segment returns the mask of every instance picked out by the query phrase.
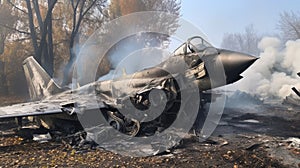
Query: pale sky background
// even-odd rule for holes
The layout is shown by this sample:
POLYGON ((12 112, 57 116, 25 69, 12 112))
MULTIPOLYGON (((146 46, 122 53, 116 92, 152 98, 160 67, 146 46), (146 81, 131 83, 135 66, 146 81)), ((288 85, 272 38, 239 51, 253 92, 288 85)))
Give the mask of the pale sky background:
POLYGON ((182 18, 190 22, 201 29, 205 35, 206 34, 210 42, 217 47, 221 47, 220 46, 224 33, 228 33, 243 32, 246 26, 252 24, 254 25, 254 27, 259 33, 271 35, 277 33, 276 25, 279 19, 279 14, 284 11, 289 11, 300 12, 300 0, 205 0, 207 1, 199 0, 181 0, 181 12, 182 18))

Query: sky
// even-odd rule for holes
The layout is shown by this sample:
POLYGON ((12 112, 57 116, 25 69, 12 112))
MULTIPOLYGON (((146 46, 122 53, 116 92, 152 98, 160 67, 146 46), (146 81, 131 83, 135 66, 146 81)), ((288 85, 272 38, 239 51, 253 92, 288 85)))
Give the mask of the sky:
POLYGON ((209 42, 217 47, 221 47, 220 46, 224 33, 229 33, 244 32, 245 27, 253 23, 254 28, 259 32, 257 33, 265 34, 271 36, 276 33, 278 33, 276 26, 280 18, 280 14, 284 11, 289 11, 300 12, 300 0, 205 0, 207 1, 199 0, 181 0, 181 14, 182 18, 190 22, 199 28, 203 33, 207 35, 209 42))

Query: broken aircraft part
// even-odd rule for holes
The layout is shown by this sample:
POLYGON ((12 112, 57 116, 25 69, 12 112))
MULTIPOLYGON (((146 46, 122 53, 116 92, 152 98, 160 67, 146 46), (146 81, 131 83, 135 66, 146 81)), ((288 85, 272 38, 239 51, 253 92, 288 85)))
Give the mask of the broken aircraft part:
MULTIPOLYGON (((300 92, 298 90, 298 88, 297 90, 294 86, 292 89, 297 96, 300 97, 300 92)), ((299 72, 297 74, 300 78, 300 72, 299 72)))
MULTIPOLYGON (((94 110, 102 113, 108 124, 118 131, 131 136, 139 136, 152 135, 157 132, 161 132, 170 126, 177 116, 178 109, 183 105, 179 103, 182 94, 177 81, 184 79, 187 91, 190 83, 196 84, 200 93, 207 90, 235 82, 242 78, 240 74, 253 64, 257 58, 253 56, 237 52, 221 49, 217 49, 200 37, 196 36, 189 39, 174 51, 173 55, 169 58, 155 67, 142 70, 130 75, 126 75, 122 77, 112 80, 98 81, 85 85, 73 90, 65 90, 58 86, 32 57, 27 58, 24 62, 24 69, 29 88, 29 92, 32 99, 37 101, 9 106, 0 108, 0 118, 31 116, 38 116, 37 118, 46 128, 55 128, 58 124, 55 123, 56 119, 70 120, 77 123, 77 117, 94 110), (211 70, 224 69, 225 82, 222 81, 209 72, 211 70), (156 111, 163 112, 151 120, 147 119, 147 110, 152 108, 156 111), (90 101, 93 92, 96 92, 97 102, 96 105, 90 101), (178 70, 183 66, 183 62, 188 67, 184 73, 179 73, 178 70), (159 91, 154 95, 149 94, 154 90, 159 91), (165 105, 163 109, 160 109, 161 103, 165 105), (126 104, 134 104, 130 108, 126 104)), ((98 123, 97 119, 90 118, 91 125, 95 127, 98 123)), ((205 101, 200 100, 201 107, 205 101)), ((193 93, 194 89, 189 91, 193 93)))
POLYGON ((294 86, 292 89, 297 96, 300 97, 300 93, 294 86))
MULTIPOLYGON (((287 97, 283 100, 283 104, 286 104, 298 107, 300 106, 300 91, 295 87, 293 87, 291 88, 293 92, 294 92, 297 97, 293 96, 293 94, 292 94, 288 96, 285 96, 287 97)), ((300 78, 300 72, 299 72, 297 74, 300 78)))

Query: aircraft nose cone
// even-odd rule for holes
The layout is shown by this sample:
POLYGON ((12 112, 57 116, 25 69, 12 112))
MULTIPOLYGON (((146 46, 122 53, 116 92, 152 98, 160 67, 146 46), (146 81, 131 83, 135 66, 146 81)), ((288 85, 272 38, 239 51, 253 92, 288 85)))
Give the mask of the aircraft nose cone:
POLYGON ((251 55, 246 54, 242 53, 225 50, 220 50, 219 58, 220 58, 223 65, 227 80, 229 83, 235 82, 241 78, 240 74, 243 72, 257 60, 258 58, 251 55))

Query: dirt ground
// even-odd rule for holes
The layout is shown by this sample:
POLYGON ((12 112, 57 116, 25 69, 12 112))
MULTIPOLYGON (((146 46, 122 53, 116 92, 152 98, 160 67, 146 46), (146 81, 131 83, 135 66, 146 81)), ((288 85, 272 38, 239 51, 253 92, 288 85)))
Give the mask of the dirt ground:
POLYGON ((0 120, 0 167, 223 167, 229 167, 233 168, 246 167, 300 167, 300 147, 298 143, 300 136, 300 112, 290 107, 270 106, 264 105, 263 108, 259 108, 245 110, 229 109, 225 109, 222 119, 213 136, 204 142, 199 142, 198 138, 192 134, 182 140, 181 144, 173 149, 157 156, 141 157, 131 157, 118 155, 100 148, 94 148, 83 150, 76 150, 67 142, 67 138, 54 138, 48 142, 41 143, 30 140, 26 140, 26 136, 20 134, 16 134, 17 126, 13 119, 0 120))

